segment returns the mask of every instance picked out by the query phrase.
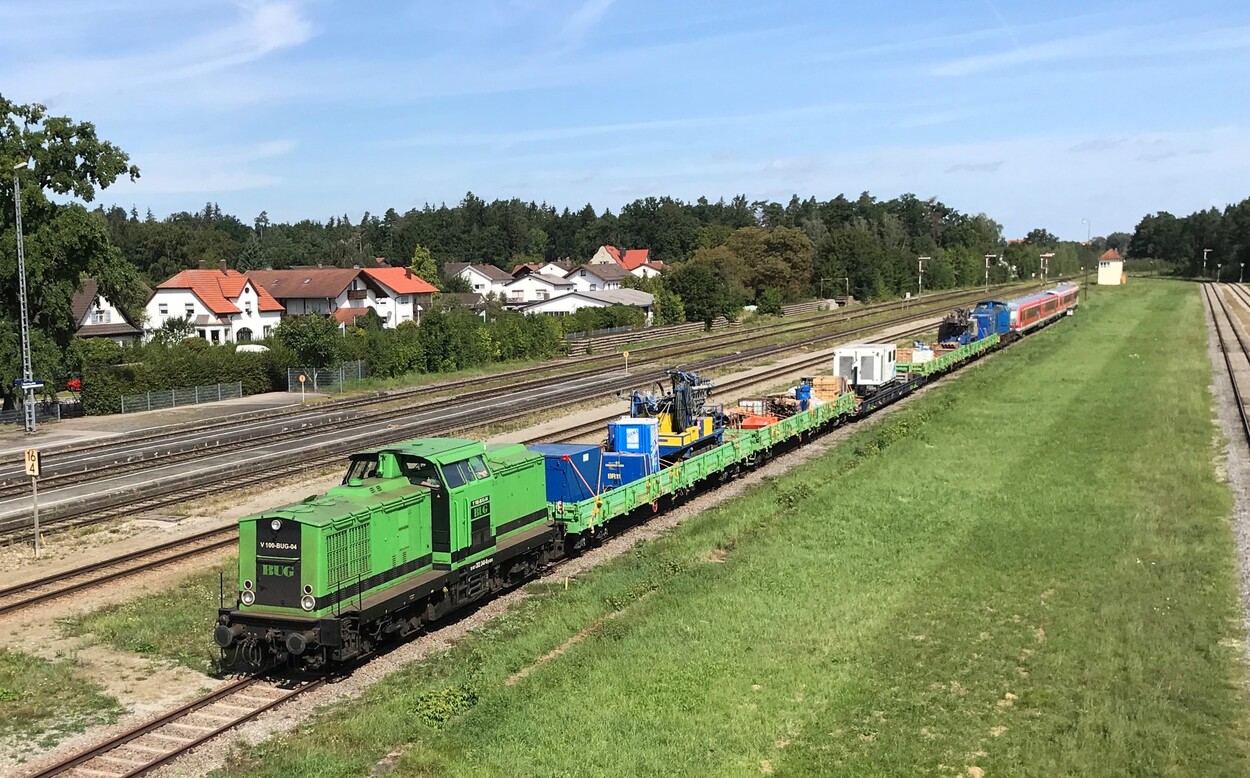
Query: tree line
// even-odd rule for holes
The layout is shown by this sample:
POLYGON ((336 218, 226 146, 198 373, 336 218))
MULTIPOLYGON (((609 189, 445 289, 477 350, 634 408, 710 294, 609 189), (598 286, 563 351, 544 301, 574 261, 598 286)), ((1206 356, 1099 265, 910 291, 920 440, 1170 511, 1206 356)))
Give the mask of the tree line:
POLYGON ((1243 264, 1250 263, 1250 197, 1222 209, 1210 208, 1179 217, 1165 211, 1145 216, 1138 224, 1128 241, 1127 256, 1135 260, 1157 260, 1172 272, 1194 277, 1204 275, 1209 278, 1219 273, 1224 280, 1238 280, 1243 264))
MULTIPOLYGON (((49 115, 43 106, 14 104, 0 95, 0 163, 33 159, 32 167, 20 171, 36 373, 47 376, 63 375, 82 362, 70 349, 75 326, 69 303, 84 274, 96 278, 102 294, 139 320, 152 287, 181 270, 224 259, 240 271, 301 265, 362 266, 381 258, 392 265, 413 265, 422 276, 439 275, 448 262, 489 263, 509 270, 515 263, 557 260, 585 263, 602 244, 650 249, 652 258, 670 266, 663 278, 628 282, 655 294, 657 322, 710 321, 720 314, 731 318, 746 304, 777 312, 781 302, 817 295, 849 294, 864 301, 917 291, 920 256, 926 290, 1001 281, 1038 273, 1039 254, 1053 251, 1051 274, 1071 272, 1090 262, 1090 248, 1059 241, 1043 230, 1034 230, 1022 242, 1006 243, 1001 226, 987 215, 963 213, 934 199, 907 194, 883 201, 867 193, 824 200, 794 196, 786 203, 736 198, 688 202, 672 197, 643 197, 614 211, 587 205, 577 210, 515 199, 487 201, 469 192, 460 202, 370 214, 279 222, 263 212, 248 220, 223 212, 217 204, 160 218, 134 208, 91 206, 99 193, 121 177, 139 178, 140 170, 119 147, 99 137, 92 123, 49 115), (49 195, 72 196, 71 202, 54 201, 49 195)), ((0 305, 0 397, 9 405, 14 397, 10 378, 19 374, 14 213, 0 208, 0 284, 7 291, 0 305)), ((0 202, 12 202, 12 178, 0 176, 0 202)), ((517 351, 498 336, 494 342, 501 354, 517 351)), ((455 281, 441 280, 447 291, 455 291, 455 281)))

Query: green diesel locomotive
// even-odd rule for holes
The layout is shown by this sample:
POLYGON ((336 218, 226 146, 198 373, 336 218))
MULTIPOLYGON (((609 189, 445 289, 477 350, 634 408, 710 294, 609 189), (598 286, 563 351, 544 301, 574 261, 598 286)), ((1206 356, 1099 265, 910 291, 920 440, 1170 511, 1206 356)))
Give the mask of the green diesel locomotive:
POLYGON ((519 445, 491 446, 464 439, 424 439, 353 455, 342 484, 322 495, 243 519, 240 523, 240 590, 237 607, 221 609, 214 637, 216 644, 235 653, 233 665, 258 667, 287 659, 310 669, 356 657, 389 637, 406 635, 466 603, 528 578, 560 551, 544 490, 543 457, 519 445))

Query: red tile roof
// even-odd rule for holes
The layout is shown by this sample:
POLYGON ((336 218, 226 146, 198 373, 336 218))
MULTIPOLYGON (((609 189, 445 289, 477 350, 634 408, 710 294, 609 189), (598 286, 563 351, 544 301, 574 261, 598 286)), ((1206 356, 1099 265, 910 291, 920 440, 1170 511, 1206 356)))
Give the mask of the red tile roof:
POLYGON ((1099 258, 1100 261, 1124 261, 1118 251, 1113 248, 1104 252, 1099 258))
MULTIPOLYGON (((199 270, 185 270, 158 285, 156 289, 185 289, 191 291, 211 311, 218 316, 240 313, 240 309, 232 301, 238 298, 249 281, 245 275, 233 269, 222 270, 218 269, 201 269, 199 270)), ((263 288, 253 283, 258 299, 258 310, 282 312, 284 308, 263 288)))
POLYGON ((364 272, 371 278, 384 285, 398 294, 410 294, 433 293, 439 291, 434 286, 412 273, 410 269, 401 267, 380 267, 378 268, 365 268, 364 272))
POLYGON ((623 255, 620 261, 625 268, 632 271, 642 265, 647 264, 650 260, 650 254, 649 249, 628 249, 623 251, 623 255))
POLYGON ((333 319, 342 324, 353 325, 356 319, 373 308, 369 306, 359 308, 339 308, 333 314, 333 319))
POLYGON ((302 267, 289 269, 248 271, 247 276, 257 288, 262 288, 275 299, 310 298, 323 298, 334 299, 343 293, 359 275, 360 270, 353 268, 343 268, 302 267))

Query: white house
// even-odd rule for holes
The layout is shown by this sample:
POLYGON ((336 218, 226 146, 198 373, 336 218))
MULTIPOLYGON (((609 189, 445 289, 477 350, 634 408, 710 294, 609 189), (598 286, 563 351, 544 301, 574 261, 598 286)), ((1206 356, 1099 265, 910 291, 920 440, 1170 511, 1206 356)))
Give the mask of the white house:
POLYGON ((169 319, 183 317, 189 319, 196 335, 212 343, 247 342, 254 338, 267 337, 280 320, 283 306, 267 292, 248 279, 244 274, 227 268, 225 261, 220 262, 218 269, 210 271, 202 260, 199 269, 183 271, 158 285, 146 305, 148 334, 158 329, 169 319))
POLYGON ((608 307, 612 305, 627 305, 642 308, 646 314, 646 320, 649 325, 653 317, 654 297, 649 293, 632 289, 622 288, 608 291, 575 291, 551 299, 534 302, 519 309, 526 314, 543 313, 555 315, 567 315, 587 307, 608 307))
POLYGON ((608 245, 603 245, 596 252, 587 264, 596 266, 605 265, 617 265, 637 277, 643 278, 652 277, 658 275, 664 271, 665 265, 661 262, 651 260, 649 249, 622 249, 608 245))
POLYGON ((504 285, 502 298, 505 304, 509 306, 520 305, 555 298, 571 292, 575 289, 574 283, 559 277, 546 275, 539 273, 527 273, 504 285))
POLYGON ((71 308, 75 323, 75 336, 82 338, 103 337, 121 345, 128 345, 142 338, 143 332, 121 309, 115 306, 98 291, 98 283, 92 278, 82 278, 82 288, 72 296, 71 308))
POLYGON ((504 296, 504 286, 513 281, 513 276, 501 269, 492 265, 460 263, 448 263, 444 268, 444 273, 449 277, 458 276, 465 279, 472 291, 484 296, 493 293, 500 297, 504 296))
POLYGON ((570 270, 564 275, 565 280, 570 281, 574 284, 575 290, 580 292, 593 291, 612 290, 621 288, 621 281, 632 274, 619 265, 611 264, 592 264, 570 270))
POLYGON ((1124 261, 1120 254, 1114 249, 1109 249, 1099 257, 1097 281, 1097 285, 1122 285, 1124 277, 1124 261))
POLYGON ((385 294, 377 299, 377 311, 390 328, 406 321, 420 322, 421 314, 431 308, 433 295, 439 290, 415 274, 408 267, 378 267, 364 269, 364 273, 384 290, 385 294))

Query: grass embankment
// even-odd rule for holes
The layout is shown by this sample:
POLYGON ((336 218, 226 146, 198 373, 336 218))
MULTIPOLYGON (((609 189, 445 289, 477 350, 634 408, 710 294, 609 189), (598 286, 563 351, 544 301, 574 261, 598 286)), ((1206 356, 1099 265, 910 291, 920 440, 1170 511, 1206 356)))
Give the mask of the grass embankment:
POLYGON ((233 559, 223 565, 188 577, 171 588, 61 621, 62 630, 69 636, 90 635, 95 641, 122 650, 171 659, 192 669, 207 673, 217 670, 220 653, 210 638, 216 621, 221 579, 224 572, 226 604, 235 602, 237 579, 237 559, 233 559))
POLYGON ((1210 371, 1195 287, 1144 283, 1096 296, 1089 309, 965 374, 798 470, 703 515, 570 586, 534 585, 531 600, 436 660, 379 683, 364 699, 323 715, 299 732, 246 752, 230 774, 359 776, 398 747, 395 775, 913 775, 1246 775, 1249 771, 1240 618, 1227 516, 1231 497, 1217 479, 1209 394, 1199 378, 1210 371))
POLYGON ((88 725, 113 721, 121 712, 116 700, 101 692, 99 687, 79 676, 71 660, 50 661, 6 649, 0 649, 0 738, 37 738, 41 747, 50 747, 67 735, 81 731, 88 725))

